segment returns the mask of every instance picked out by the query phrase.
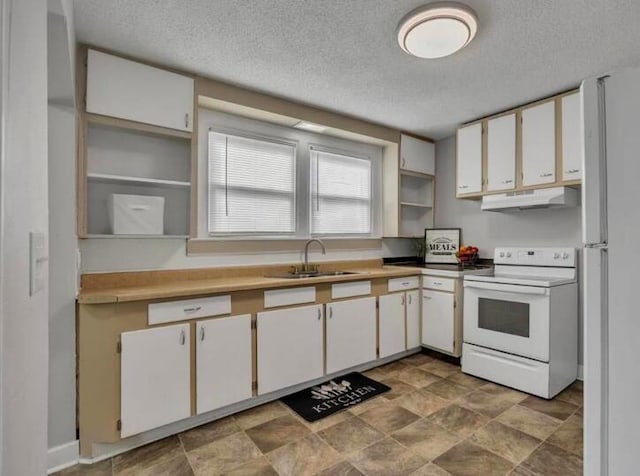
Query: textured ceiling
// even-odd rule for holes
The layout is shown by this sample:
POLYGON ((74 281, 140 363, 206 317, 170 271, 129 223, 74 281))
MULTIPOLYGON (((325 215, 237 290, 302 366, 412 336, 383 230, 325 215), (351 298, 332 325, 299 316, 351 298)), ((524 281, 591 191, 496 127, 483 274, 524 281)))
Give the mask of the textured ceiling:
POLYGON ((640 65, 640 0, 465 0, 479 16, 479 31, 473 43, 455 55, 437 60, 422 60, 408 56, 396 45, 395 32, 398 22, 408 11, 430 1, 396 0, 74 0, 78 40, 282 97, 439 139, 452 133, 457 124, 570 88, 588 76, 626 66, 640 65))

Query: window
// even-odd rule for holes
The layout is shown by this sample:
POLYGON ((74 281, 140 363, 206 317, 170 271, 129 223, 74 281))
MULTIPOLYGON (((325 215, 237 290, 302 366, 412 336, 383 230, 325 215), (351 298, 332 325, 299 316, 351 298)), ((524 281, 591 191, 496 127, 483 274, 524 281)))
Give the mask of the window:
POLYGON ((292 234, 296 232, 295 176, 296 148, 294 144, 239 136, 209 131, 208 140, 209 191, 208 198, 208 231, 212 234, 292 234))
POLYGON ((369 235, 371 231, 372 191, 371 164, 370 160, 319 150, 312 148, 310 152, 311 184, 311 219, 310 230, 312 235, 369 235))

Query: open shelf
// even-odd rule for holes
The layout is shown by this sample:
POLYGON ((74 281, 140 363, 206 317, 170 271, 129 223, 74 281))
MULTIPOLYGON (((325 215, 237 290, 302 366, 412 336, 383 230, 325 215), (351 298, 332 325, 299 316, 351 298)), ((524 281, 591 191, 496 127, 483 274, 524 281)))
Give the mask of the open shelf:
POLYGON ((171 180, 138 177, 96 173, 88 173, 87 176, 89 180, 97 181, 107 183, 130 183, 140 185, 151 185, 173 187, 190 187, 192 183, 188 182, 171 180))
POLYGON ((425 208, 429 209, 433 207, 430 205, 423 204, 419 203, 405 202, 401 202, 400 205, 403 206, 412 207, 425 208))
POLYGON ((120 129, 126 129, 135 132, 175 138, 187 140, 191 139, 193 133, 138 122, 125 119, 111 117, 87 112, 85 115, 88 123, 92 124, 112 127, 120 129))
POLYGON ((121 234, 117 235, 111 234, 88 234, 86 238, 112 239, 186 239, 190 236, 186 235, 133 235, 121 234))

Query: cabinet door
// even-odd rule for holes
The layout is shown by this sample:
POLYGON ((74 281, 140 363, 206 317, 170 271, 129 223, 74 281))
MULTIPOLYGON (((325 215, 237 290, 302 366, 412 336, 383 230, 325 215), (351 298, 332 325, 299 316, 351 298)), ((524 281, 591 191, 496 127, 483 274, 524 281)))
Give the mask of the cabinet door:
POLYGON ((190 339, 189 324, 177 325, 122 333, 121 338, 121 437, 127 437, 189 417, 191 412, 190 385, 190 339))
POLYGON ((343 301, 327 304, 326 345, 326 363, 327 373, 331 373, 376 359, 376 297, 343 301))
POLYGON ((401 138, 400 150, 401 154, 400 169, 431 175, 435 175, 435 147, 433 143, 418 139, 410 136, 402 135, 401 138))
POLYGON ((252 360, 251 315, 244 315, 213 319, 196 322, 196 406, 198 414, 202 413, 250 398, 252 394, 252 360))
POLYGON ((458 129, 457 134, 456 177, 456 195, 463 195, 482 192, 482 124, 479 123, 458 129))
POLYGON ((422 342, 424 345, 448 352, 454 352, 454 294, 427 290, 423 290, 422 315, 422 342))
POLYGON ((421 345, 420 324, 420 291, 418 290, 406 291, 406 319, 407 349, 413 349, 418 347, 421 345))
POLYGON ((561 101, 562 113, 562 135, 563 181, 581 180, 582 176, 582 156, 583 154, 581 124, 582 124, 580 100, 580 92, 563 97, 561 101))
POLYGON ((514 113, 489 120, 487 124, 487 191, 495 191, 509 190, 515 188, 516 165, 516 115, 514 113))
POLYGON ((555 102, 554 100, 522 110, 522 186, 530 186, 554 183, 556 179, 556 154, 555 131, 555 102))
POLYGON ((406 350, 405 323, 405 304, 406 298, 405 293, 396 293, 394 294, 379 296, 379 358, 386 357, 406 350))
POLYGON ((263 312, 257 313, 257 346, 258 394, 264 394, 323 376, 323 328, 322 309, 321 305, 308 306, 263 312))
POLYGON ((193 97, 194 83, 192 78, 142 64, 93 50, 88 50, 86 108, 87 112, 120 118, 185 131, 192 131, 193 97))

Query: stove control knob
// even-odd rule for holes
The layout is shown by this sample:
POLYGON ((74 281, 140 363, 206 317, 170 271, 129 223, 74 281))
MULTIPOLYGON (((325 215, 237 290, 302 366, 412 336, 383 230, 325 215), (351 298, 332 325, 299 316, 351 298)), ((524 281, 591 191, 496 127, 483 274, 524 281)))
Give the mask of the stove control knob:
POLYGON ((507 258, 509 258, 513 255, 512 254, 511 252, 507 252, 506 255, 507 258))
POLYGON ((501 258, 505 257, 505 253, 504 252, 500 252, 499 255, 500 259, 501 258))
POLYGON ((553 254, 553 258, 556 259, 560 258, 560 254, 556 252, 553 254))
POLYGON ((569 253, 565 252, 562 254, 562 258, 564 259, 568 259, 569 257, 569 253))

